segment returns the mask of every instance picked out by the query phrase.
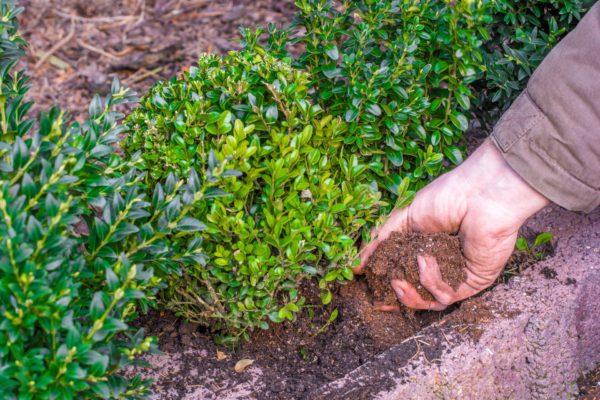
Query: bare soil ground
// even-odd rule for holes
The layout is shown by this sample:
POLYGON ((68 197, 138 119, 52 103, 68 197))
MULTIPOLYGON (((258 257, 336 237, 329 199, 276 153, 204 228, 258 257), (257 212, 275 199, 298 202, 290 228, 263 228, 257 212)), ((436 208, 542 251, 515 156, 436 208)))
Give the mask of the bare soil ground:
POLYGON ((30 98, 36 102, 36 110, 44 110, 56 104, 79 120, 86 116, 89 102, 94 93, 108 93, 113 76, 117 77, 141 94, 156 80, 169 78, 194 62, 201 52, 225 53, 239 48, 239 26, 265 25, 271 22, 281 25, 290 22, 293 12, 293 0, 96 0, 25 0, 20 3, 27 8, 20 18, 22 35, 30 44, 24 64, 32 76, 30 98))
MULTIPOLYGON (((187 323, 168 313, 153 313, 142 319, 139 324, 147 329, 147 333, 158 337, 160 350, 168 354, 178 354, 181 363, 190 371, 198 371, 197 375, 180 372, 160 380, 154 390, 162 396, 166 393, 177 394, 176 398, 194 398, 189 389, 195 384, 207 385, 207 382, 198 382, 198 376, 210 376, 211 380, 209 387, 217 393, 226 393, 239 385, 251 382, 254 377, 251 369, 236 373, 235 368, 238 361, 248 359, 261 369, 261 379, 269 384, 259 387, 252 387, 252 394, 246 398, 269 399, 308 399, 311 392, 357 368, 392 346, 413 335, 423 327, 440 320, 444 314, 438 312, 400 313, 384 313, 371 310, 370 319, 365 319, 366 309, 370 304, 363 280, 344 287, 334 295, 334 302, 326 308, 316 307, 312 316, 306 308, 295 323, 275 324, 267 331, 255 331, 249 342, 243 342, 235 349, 215 345, 210 332, 199 326, 187 323), (340 314, 332 324, 326 323, 335 308, 340 314), (201 352, 205 356, 199 357, 197 352, 190 352, 191 348, 201 352), (364 308, 356 308, 360 303, 364 308)), ((304 292, 309 304, 320 305, 319 293, 317 289, 314 293, 304 292)), ((406 357, 414 356, 415 351, 406 357)))
MULTIPOLYGON (((299 290, 309 304, 294 323, 273 324, 268 331, 254 331, 249 342, 243 342, 235 349, 215 345, 211 332, 200 326, 187 323, 166 312, 155 312, 141 319, 137 324, 147 329, 147 333, 158 337, 160 350, 171 355, 176 354, 179 359, 176 363, 186 366, 186 371, 198 371, 193 373, 179 371, 160 379, 155 389, 161 395, 177 393, 177 398, 195 398, 196 394, 190 394, 190 388, 198 385, 198 376, 210 376, 210 386, 218 396, 227 394, 242 384, 253 388, 248 398, 271 399, 308 399, 309 394, 364 364, 391 347, 409 340, 415 343, 402 357, 408 360, 425 352, 428 359, 435 363, 442 351, 433 342, 423 347, 414 336, 423 328, 439 321, 452 312, 443 327, 462 326, 474 340, 478 340, 480 333, 479 325, 494 318, 485 303, 475 298, 441 312, 414 312, 403 307, 397 312, 377 312, 374 306, 384 297, 388 303, 396 298, 386 278, 374 278, 368 274, 336 289, 331 304, 326 307, 320 306, 320 292, 315 286, 308 286, 299 290), (243 359, 251 360, 261 371, 261 379, 266 385, 254 386, 252 371, 235 372, 236 363, 243 359), (330 322, 330 316, 336 311, 338 317, 330 322)), ((398 272, 381 256, 403 243, 399 251, 407 259, 402 261, 406 269, 414 272, 416 268, 416 253, 435 242, 445 249, 444 259, 451 261, 443 267, 446 279, 457 284, 464 280, 462 273, 463 262, 457 238, 446 235, 413 235, 401 237, 394 237, 383 243, 371 266, 381 270, 386 277, 398 272)), ((529 257, 517 252, 510 265, 517 262, 525 267, 531 265, 529 257)), ((397 253, 388 256, 397 259, 397 253)))
POLYGON ((581 377, 578 383, 580 390, 580 400, 600 400, 600 365, 596 370, 589 373, 581 377))

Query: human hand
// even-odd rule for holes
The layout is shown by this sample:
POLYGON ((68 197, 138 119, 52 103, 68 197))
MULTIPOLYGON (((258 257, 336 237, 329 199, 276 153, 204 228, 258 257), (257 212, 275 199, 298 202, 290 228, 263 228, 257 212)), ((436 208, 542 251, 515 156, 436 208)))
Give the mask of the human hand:
MULTIPOLYGON (((488 138, 465 162, 452 171, 441 176, 418 192, 412 203, 405 208, 394 210, 383 225, 371 235, 373 239, 361 252, 361 265, 354 271, 360 274, 365 267, 370 256, 381 242, 390 236, 393 231, 406 232, 415 231, 429 233, 441 232, 458 233, 466 261, 467 279, 456 291, 443 281, 440 270, 435 258, 425 255, 417 257, 421 285, 433 295, 435 301, 425 301, 407 281, 393 280, 391 284, 402 304, 415 309, 442 310, 451 304, 469 297, 490 286, 501 272, 514 248, 519 228, 527 218, 548 204, 548 200, 534 189, 512 170, 493 143, 488 138)), ((381 310, 395 310, 397 306, 382 306, 381 310)))

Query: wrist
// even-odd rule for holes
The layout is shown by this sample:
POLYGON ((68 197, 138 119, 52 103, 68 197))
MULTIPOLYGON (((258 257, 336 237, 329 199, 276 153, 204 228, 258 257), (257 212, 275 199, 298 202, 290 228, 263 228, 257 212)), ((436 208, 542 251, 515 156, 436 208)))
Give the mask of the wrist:
POLYGON ((468 203, 485 204, 502 209, 507 217, 515 222, 521 223, 536 212, 549 204, 549 200, 537 191, 513 170, 490 139, 486 140, 460 168, 465 167, 461 179, 466 180, 468 189, 468 203))

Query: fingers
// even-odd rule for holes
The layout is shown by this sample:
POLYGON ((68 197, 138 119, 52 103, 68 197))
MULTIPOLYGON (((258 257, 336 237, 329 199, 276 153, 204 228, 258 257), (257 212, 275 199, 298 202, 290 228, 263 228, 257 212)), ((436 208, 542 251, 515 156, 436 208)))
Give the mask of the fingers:
MULTIPOLYGON (((391 284, 400 302, 409 308, 421 310, 433 310, 440 311, 452 304, 472 296, 487 287, 494 280, 481 277, 476 274, 469 268, 467 268, 467 280, 463 283, 455 290, 443 280, 439 266, 436 259, 433 257, 425 254, 416 256, 419 268, 419 276, 421 285, 434 296, 434 301, 424 300, 414 287, 409 282, 400 280, 393 280, 391 284)), ((381 306, 379 309, 386 311, 381 306)))
POLYGON ((435 300, 433 301, 424 300, 413 286, 406 281, 398 280, 392 280, 392 286, 400 302, 406 306, 413 309, 430 310, 440 311, 446 308, 447 306, 435 300))
POLYGON ((442 305, 447 306, 456 301, 455 299, 456 293, 445 281, 443 281, 440 269, 436 259, 429 255, 426 254, 422 255, 418 255, 417 260, 419 271, 420 284, 442 305))
POLYGON ((404 232, 408 230, 408 223, 409 207, 402 209, 397 209, 392 212, 384 224, 378 229, 374 230, 371 234, 372 240, 361 250, 360 254, 361 264, 352 271, 357 274, 362 273, 370 257, 377 248, 379 244, 390 236, 394 232, 404 232))
POLYGON ((397 312, 401 310, 401 307, 398 305, 374 304, 374 308, 376 311, 391 312, 397 312))

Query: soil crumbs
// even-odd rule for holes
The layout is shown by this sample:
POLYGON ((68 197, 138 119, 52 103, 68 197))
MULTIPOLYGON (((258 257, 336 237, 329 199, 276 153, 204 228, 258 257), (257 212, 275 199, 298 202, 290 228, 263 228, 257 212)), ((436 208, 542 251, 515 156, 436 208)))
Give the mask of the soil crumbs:
POLYGON ((462 255, 459 238, 445 233, 426 234, 420 233, 405 234, 394 232, 388 239, 381 243, 370 259, 366 271, 367 279, 376 299, 387 304, 395 304, 396 300, 394 293, 389 290, 391 280, 395 279, 407 281, 414 285, 423 299, 427 301, 434 301, 433 296, 420 284, 418 266, 416 262, 417 255, 426 253, 437 260, 443 280, 456 290, 462 282, 466 281, 465 261, 462 255))
POLYGON ((580 400, 600 400, 600 366, 595 370, 580 377, 581 378, 577 381, 580 390, 579 397, 580 400))
MULTIPOLYGON (((443 234, 412 234, 408 235, 394 235, 382 243, 372 257, 366 275, 336 289, 333 302, 325 308, 320 307, 320 293, 317 287, 307 284, 300 292, 314 308, 308 306, 293 324, 273 324, 268 331, 254 332, 250 342, 243 342, 235 351, 215 345, 209 332, 198 326, 186 323, 169 314, 151 314, 139 323, 146 328, 148 334, 158 336, 160 349, 166 353, 181 353, 183 365, 202 371, 209 371, 214 387, 225 391, 233 385, 251 380, 248 373, 236 373, 234 369, 236 362, 243 359, 250 359, 260 366, 265 387, 253 386, 254 396, 261 399, 307 399, 312 391, 352 371, 394 345, 399 344, 426 326, 438 321, 449 312, 418 312, 405 309, 395 313, 375 311, 374 305, 383 300, 389 303, 396 300, 389 282, 390 278, 406 279, 418 284, 418 270, 416 255, 425 252, 438 258, 443 278, 455 288, 465 279, 464 266, 459 240, 455 237, 443 234), (205 349, 207 356, 187 355, 183 351, 190 348, 205 349), (328 323, 330 316, 336 309, 339 314, 335 321, 328 323)), ((177 390, 182 398, 189 384, 184 375, 180 374, 160 383, 161 390, 177 390)), ((454 323, 475 323, 483 316, 469 309, 454 323)), ((407 360, 416 354, 407 354, 407 360)))

